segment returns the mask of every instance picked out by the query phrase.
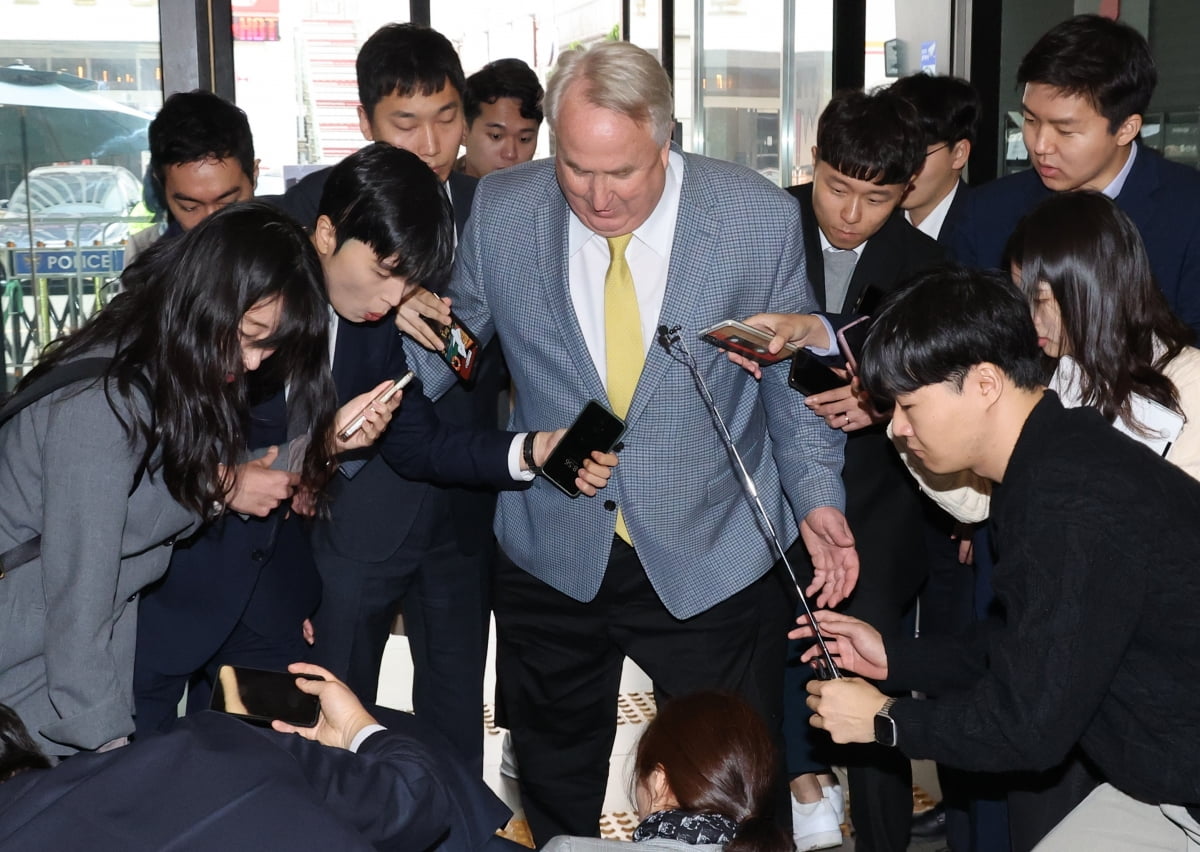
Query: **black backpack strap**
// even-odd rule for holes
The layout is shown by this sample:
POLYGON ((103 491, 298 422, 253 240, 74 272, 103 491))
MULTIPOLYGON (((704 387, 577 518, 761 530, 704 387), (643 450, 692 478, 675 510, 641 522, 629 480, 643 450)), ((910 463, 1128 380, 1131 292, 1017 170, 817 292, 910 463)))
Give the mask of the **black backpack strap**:
MULTIPOLYGON (((78 382, 102 377, 113 361, 108 356, 74 360, 56 367, 27 387, 12 395, 0 409, 0 428, 24 409, 59 389, 78 382)), ((0 580, 7 572, 40 556, 41 535, 37 535, 0 554, 0 580)), ((150 402, 154 400, 148 381, 139 372, 134 378, 134 383, 150 402)), ((143 455, 136 472, 130 494, 138 488, 148 463, 148 457, 143 455)))

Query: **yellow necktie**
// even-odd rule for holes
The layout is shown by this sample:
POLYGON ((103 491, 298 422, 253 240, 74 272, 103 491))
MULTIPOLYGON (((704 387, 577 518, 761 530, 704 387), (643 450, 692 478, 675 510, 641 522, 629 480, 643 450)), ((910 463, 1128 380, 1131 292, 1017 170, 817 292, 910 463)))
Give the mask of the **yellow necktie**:
MULTIPOLYGON (((605 278, 605 326, 607 391, 612 410, 620 417, 626 418, 645 359, 639 309, 631 273, 624 254, 633 234, 628 234, 607 239, 611 259, 605 278)), ((622 514, 619 509, 616 522, 616 535, 633 545, 622 514)))

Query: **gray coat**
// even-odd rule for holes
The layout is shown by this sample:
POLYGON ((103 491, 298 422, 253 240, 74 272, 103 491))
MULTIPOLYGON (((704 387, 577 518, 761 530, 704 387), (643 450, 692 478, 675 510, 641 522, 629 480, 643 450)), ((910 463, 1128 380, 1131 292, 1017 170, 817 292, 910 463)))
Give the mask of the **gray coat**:
MULTIPOLYGON (((137 592, 166 572, 174 538, 187 532, 199 519, 172 500, 163 481, 148 471, 130 495, 144 444, 138 439, 132 446, 98 383, 81 389, 79 384, 61 389, 21 411, 0 430, 0 553, 41 533, 41 556, 0 578, 0 701, 14 708, 48 753, 59 755, 92 749, 133 732, 132 680, 137 592)), ((135 391, 135 400, 127 405, 147 406, 135 391)))

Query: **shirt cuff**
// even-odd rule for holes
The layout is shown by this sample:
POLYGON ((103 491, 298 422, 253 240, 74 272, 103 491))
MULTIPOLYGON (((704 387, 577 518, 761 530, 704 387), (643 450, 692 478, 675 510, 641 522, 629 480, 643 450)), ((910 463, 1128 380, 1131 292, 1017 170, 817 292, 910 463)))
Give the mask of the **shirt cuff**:
POLYGON ((824 326, 827 335, 827 339, 831 342, 831 346, 826 348, 821 348, 813 346, 804 347, 810 352, 819 357, 825 357, 840 356, 840 350, 837 343, 836 335, 833 329, 832 325, 826 317, 819 314, 812 315, 824 326))
POLYGON ((384 726, 377 724, 371 724, 362 728, 356 735, 352 741, 349 750, 356 753, 366 739, 370 736, 379 731, 387 730, 384 726))
POLYGON ((536 478, 535 472, 521 469, 523 443, 527 433, 522 432, 515 435, 510 446, 508 454, 508 465, 510 476, 514 481, 523 482, 529 482, 536 478))

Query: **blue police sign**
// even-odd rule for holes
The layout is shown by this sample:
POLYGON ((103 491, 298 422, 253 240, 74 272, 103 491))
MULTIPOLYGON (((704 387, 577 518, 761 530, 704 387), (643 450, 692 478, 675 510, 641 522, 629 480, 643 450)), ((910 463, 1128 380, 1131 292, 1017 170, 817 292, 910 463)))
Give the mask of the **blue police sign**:
POLYGON ((31 265, 29 250, 16 251, 12 253, 14 270, 17 275, 57 276, 86 276, 116 274, 123 270, 124 248, 98 247, 38 249, 33 250, 34 261, 31 265))

